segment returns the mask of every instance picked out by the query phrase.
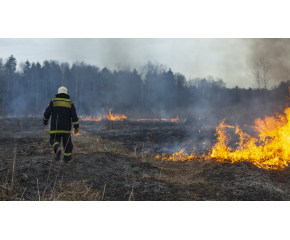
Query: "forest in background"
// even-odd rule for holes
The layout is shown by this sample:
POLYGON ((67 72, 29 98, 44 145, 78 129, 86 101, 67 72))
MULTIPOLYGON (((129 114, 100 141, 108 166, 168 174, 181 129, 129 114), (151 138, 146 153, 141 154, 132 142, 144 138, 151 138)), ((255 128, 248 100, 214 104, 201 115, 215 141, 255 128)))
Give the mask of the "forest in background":
POLYGON ((180 119, 187 119, 187 121, 195 121, 199 119, 208 124, 216 123, 225 118, 231 123, 246 124, 252 124, 256 118, 261 118, 265 115, 272 115, 283 110, 288 101, 290 81, 280 83, 270 89, 265 85, 258 83, 256 88, 243 89, 238 87, 228 89, 222 79, 215 79, 211 77, 187 79, 182 73, 175 73, 161 64, 149 62, 140 68, 139 73, 136 69, 112 71, 106 68, 101 68, 81 62, 71 64, 54 61, 45 61, 41 64, 27 61, 20 65, 20 70, 16 71, 17 59, 11 55, 6 61, 0 60, 0 113, 1 117, 10 116, 20 116, 24 117, 33 116, 42 116, 45 109, 51 99, 55 97, 57 90, 61 85, 67 87, 70 96, 76 107, 78 114, 84 116, 97 116, 107 109, 114 109, 116 113, 124 114, 131 118, 173 118, 178 115, 180 119))

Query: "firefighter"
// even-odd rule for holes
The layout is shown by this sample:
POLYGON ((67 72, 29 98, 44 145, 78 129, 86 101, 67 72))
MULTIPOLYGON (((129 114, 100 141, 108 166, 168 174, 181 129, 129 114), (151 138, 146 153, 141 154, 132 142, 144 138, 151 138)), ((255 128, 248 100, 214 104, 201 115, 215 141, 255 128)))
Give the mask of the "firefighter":
POLYGON ((75 134, 79 133, 79 125, 75 107, 73 103, 70 99, 67 88, 63 87, 58 88, 58 93, 56 94, 56 98, 52 99, 48 105, 45 111, 43 121, 43 125, 47 125, 51 114, 52 115, 51 119, 50 136, 50 143, 54 149, 55 155, 55 160, 58 161, 60 160, 61 150, 60 146, 61 138, 63 142, 64 154, 63 162, 68 163, 71 159, 72 152, 73 146, 71 138, 71 122, 73 125, 75 134))

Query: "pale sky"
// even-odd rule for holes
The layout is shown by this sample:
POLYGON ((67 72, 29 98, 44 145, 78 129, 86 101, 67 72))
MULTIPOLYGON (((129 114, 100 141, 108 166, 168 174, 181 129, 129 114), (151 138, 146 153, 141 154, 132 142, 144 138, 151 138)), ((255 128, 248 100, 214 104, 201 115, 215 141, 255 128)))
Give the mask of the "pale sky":
POLYGON ((179 72, 185 75, 186 78, 206 77, 210 75, 214 77, 223 79, 227 87, 233 87, 237 85, 240 87, 250 87, 251 79, 249 72, 249 66, 247 62, 247 57, 249 53, 249 45, 247 39, 214 39, 208 38, 204 39, 196 38, 125 38, 121 39, 115 38, 108 39, 102 38, 93 38, 89 39, 79 38, 15 38, 11 39, 5 38, 0 38, 0 57, 5 61, 11 55, 15 56, 19 67, 19 63, 24 62, 28 59, 30 63, 39 61, 42 65, 43 60, 56 60, 60 62, 67 62, 72 63, 76 61, 83 61, 89 64, 95 65, 101 68, 106 67, 113 71, 113 70, 129 66, 131 70, 135 68, 138 70, 143 65, 150 61, 162 64, 171 69, 174 73, 179 72))

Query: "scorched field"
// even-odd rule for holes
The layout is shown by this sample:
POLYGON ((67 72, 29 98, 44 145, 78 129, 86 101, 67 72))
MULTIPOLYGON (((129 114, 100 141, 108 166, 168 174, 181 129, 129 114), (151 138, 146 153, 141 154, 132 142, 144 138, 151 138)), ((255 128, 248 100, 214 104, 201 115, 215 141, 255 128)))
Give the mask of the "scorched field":
POLYGON ((290 200, 290 172, 286 158, 288 153, 280 145, 275 148, 274 144, 283 144, 287 147, 287 140, 278 138, 279 133, 284 134, 281 129, 288 124, 286 111, 286 117, 276 117, 273 125, 269 126, 270 119, 261 120, 257 126, 240 128, 236 126, 230 126, 223 122, 218 126, 204 126, 202 120, 194 121, 183 121, 179 119, 142 119, 138 121, 132 121, 125 118, 117 119, 104 119, 80 118, 80 135, 72 135, 72 140, 74 145, 72 159, 70 163, 55 162, 52 148, 49 144, 49 127, 42 126, 42 118, 33 117, 29 118, 0 118, 0 148, 1 152, 0 169, 0 200, 101 200, 105 201, 136 200, 150 201, 215 200, 290 200))

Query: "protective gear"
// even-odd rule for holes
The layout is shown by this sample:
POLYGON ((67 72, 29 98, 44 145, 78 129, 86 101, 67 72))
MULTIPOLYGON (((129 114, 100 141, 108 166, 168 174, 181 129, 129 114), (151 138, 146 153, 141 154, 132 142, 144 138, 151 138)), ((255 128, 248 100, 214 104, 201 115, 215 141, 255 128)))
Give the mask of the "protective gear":
POLYGON ((69 95, 62 93, 56 95, 56 98, 52 99, 45 111, 43 121, 48 122, 51 114, 51 124, 50 133, 54 135, 55 134, 60 135, 68 133, 71 133, 71 128, 73 123, 74 128, 78 128, 79 127, 78 118, 77 116, 75 107, 73 103, 70 99, 69 95))
MULTIPOLYGON (((48 105, 45 111, 43 120, 43 124, 47 124, 51 115, 50 134, 50 143, 54 149, 54 151, 56 154, 55 158, 58 162, 60 159, 60 147, 61 139, 63 140, 64 156, 64 161, 70 161, 72 153, 73 145, 71 139, 71 132, 72 124, 75 129, 79 129, 79 125, 76 110, 74 104, 70 99, 69 95, 64 93, 56 94, 56 98, 52 99, 48 105)), ((68 90, 63 87, 66 91, 68 90)))
POLYGON ((63 94, 68 94, 68 92, 67 88, 66 88, 62 86, 62 88, 61 86, 58 90, 58 94, 65 93, 63 94))
POLYGON ((48 124, 48 122, 47 121, 43 121, 43 125, 47 126, 48 124))
POLYGON ((64 156, 64 160, 66 161, 70 161, 71 159, 72 152, 73 146, 71 139, 71 134, 67 134, 57 135, 51 134, 50 137, 50 143, 54 150, 55 154, 56 152, 56 157, 54 157, 59 159, 57 160, 56 158, 57 162, 60 158, 60 153, 59 153, 60 147, 61 140, 63 140, 64 156), (58 153, 59 155, 59 157, 57 157, 58 153))
POLYGON ((66 160, 64 156, 62 163, 68 165, 70 165, 71 161, 72 160, 66 160))
POLYGON ((79 128, 75 128, 74 130, 74 134, 80 133, 79 132, 79 128))

